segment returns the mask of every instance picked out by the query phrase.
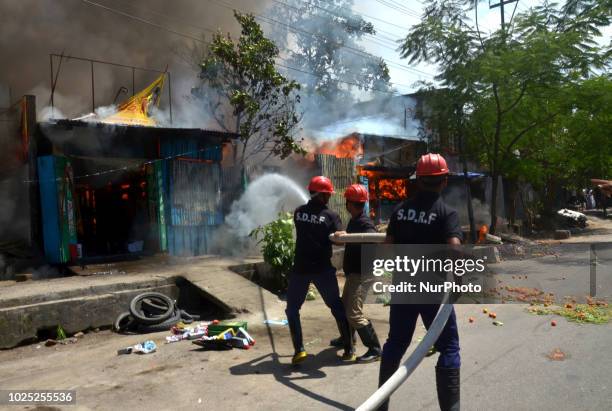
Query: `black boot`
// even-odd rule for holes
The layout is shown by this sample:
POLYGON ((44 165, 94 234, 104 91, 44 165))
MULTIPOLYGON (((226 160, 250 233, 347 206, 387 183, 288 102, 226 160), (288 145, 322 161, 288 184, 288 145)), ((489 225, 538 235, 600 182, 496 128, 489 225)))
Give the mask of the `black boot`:
MULTIPOLYGON (((379 373, 379 389, 395 372, 399 366, 399 361, 394 361, 392 362, 383 358, 381 361, 379 373)), ((389 401, 388 399, 379 406, 378 411, 387 411, 389 407, 389 401)))
POLYGON ((354 352, 353 340, 351 328, 348 322, 345 318, 344 320, 336 320, 336 321, 343 343, 344 352, 342 356, 342 361, 350 362, 351 361, 355 361, 356 359, 354 352))
POLYGON ((288 323, 294 349, 294 355, 292 359, 292 364, 298 364, 305 360, 307 355, 304 348, 303 343, 302 331, 300 317, 288 319, 288 323))
POLYGON ((460 411, 460 368, 453 369, 436 367, 436 382, 438 398, 441 411, 460 411))
MULTIPOLYGON (((329 341, 331 342, 329 344, 329 345, 335 347, 339 347, 337 348, 343 347, 343 337, 339 336, 329 341)), ((356 341, 355 334, 355 329, 351 327, 353 344, 354 346, 356 341)))
POLYGON ((363 343, 369 350, 363 355, 357 358, 357 362, 366 363, 377 361, 380 359, 381 353, 381 346, 375 331, 371 322, 369 322, 366 326, 356 329, 363 343))

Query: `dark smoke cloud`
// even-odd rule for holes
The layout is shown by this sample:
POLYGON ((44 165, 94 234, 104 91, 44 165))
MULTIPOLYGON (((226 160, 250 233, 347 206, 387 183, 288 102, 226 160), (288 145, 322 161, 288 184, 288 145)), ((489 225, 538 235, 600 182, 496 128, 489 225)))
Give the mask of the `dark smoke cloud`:
MULTIPOLYGON (((11 87, 13 101, 23 94, 36 94, 39 110, 49 104, 50 77, 49 53, 72 55, 164 70, 167 66, 172 75, 173 101, 178 109, 196 80, 197 68, 185 59, 186 51, 194 46, 194 41, 87 4, 80 0, 0 0, 0 82, 11 87)), ((239 28, 230 10, 208 1, 194 0, 165 1, 161 0, 91 0, 121 10, 194 37, 210 39, 211 34, 193 26, 206 27, 236 34, 239 28)), ((91 111, 91 79, 88 63, 71 60, 64 60, 56 91, 56 105, 65 116, 74 117, 91 111)), ((119 87, 133 88, 131 70, 95 65, 95 106, 111 105, 119 87)), ((267 2, 233 1, 231 5, 244 10, 264 9, 267 2)), ((136 72, 136 90, 145 86, 157 76, 153 73, 136 72)), ((166 105, 168 100, 162 100, 162 105, 166 105)), ((118 100, 126 97, 124 93, 118 100)))

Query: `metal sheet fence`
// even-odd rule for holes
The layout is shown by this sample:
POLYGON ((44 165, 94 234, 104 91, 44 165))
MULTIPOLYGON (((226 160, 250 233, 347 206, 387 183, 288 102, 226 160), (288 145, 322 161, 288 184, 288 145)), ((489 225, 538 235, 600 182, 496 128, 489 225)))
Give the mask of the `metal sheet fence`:
POLYGON ((348 186, 356 182, 356 163, 354 158, 338 158, 334 155, 318 154, 315 157, 316 162, 320 169, 321 174, 330 178, 334 184, 335 192, 331 197, 328 206, 339 214, 345 227, 350 219, 350 215, 346 209, 343 193, 348 186))

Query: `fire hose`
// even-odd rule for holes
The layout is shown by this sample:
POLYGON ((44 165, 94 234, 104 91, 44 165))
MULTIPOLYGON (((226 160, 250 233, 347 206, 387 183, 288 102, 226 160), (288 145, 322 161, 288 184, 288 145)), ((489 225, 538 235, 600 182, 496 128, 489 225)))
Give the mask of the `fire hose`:
MULTIPOLYGON (((411 374, 421 362, 426 355, 430 347, 434 345, 442 331, 452 311, 452 304, 442 303, 440 308, 426 335, 409 357, 387 381, 363 403, 357 409, 357 411, 370 411, 375 410, 395 392, 399 387, 411 374)), ((448 295, 445 295, 446 302, 448 295)))
MULTIPOLYGON (((357 411, 371 411, 375 410, 385 401, 404 383, 425 357, 429 350, 435 343, 440 335, 452 311, 452 304, 448 304, 449 294, 446 293, 436 316, 423 339, 409 357, 387 381, 363 403, 357 409, 357 411)), ((386 235, 382 233, 354 233, 352 234, 343 234, 338 236, 330 235, 330 240, 337 243, 383 243, 386 235)))

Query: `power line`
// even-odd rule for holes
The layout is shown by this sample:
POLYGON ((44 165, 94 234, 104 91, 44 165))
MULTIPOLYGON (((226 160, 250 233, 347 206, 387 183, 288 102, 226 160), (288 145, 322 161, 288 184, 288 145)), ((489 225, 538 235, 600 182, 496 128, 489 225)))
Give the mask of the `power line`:
POLYGON ((400 7, 389 1, 383 0, 376 0, 378 3, 396 11, 398 11, 403 14, 411 17, 420 18, 420 15, 416 12, 412 10, 404 8, 405 7, 400 7))
MULTIPOLYGON (((397 39, 381 35, 380 33, 384 33, 394 37, 401 37, 400 35, 382 30, 378 28, 375 28, 376 34, 365 33, 366 35, 379 37, 380 39, 384 39, 391 42, 395 45, 397 39)), ((320 10, 333 16, 346 19, 348 16, 340 14, 328 9, 309 2, 303 2, 304 4, 320 10)), ((289 4, 276 0, 271 0, 286 7, 291 8, 297 11, 302 11, 299 7, 289 5, 289 4)), ((361 18, 366 17, 370 17, 362 13, 357 13, 361 18)), ((324 18, 319 16, 317 17, 324 18)), ((381 20, 382 22, 386 21, 381 20)))
MULTIPOLYGON (((150 21, 110 7, 99 4, 89 0, 81 0, 84 2, 91 5, 100 7, 106 10, 140 22, 144 24, 148 24, 160 29, 167 31, 173 34, 188 38, 203 44, 210 44, 210 43, 202 39, 187 35, 150 21)), ((323 77, 315 73, 289 66, 275 63, 275 65, 294 71, 314 76, 322 79, 323 77)), ((337 82, 359 87, 364 87, 356 83, 339 79, 333 79, 337 82)), ((397 95, 395 92, 373 88, 366 88, 366 89, 393 95, 397 95)), ((401 86, 409 87, 411 86, 390 82, 391 84, 401 86)), ((210 31, 216 32, 216 31, 206 28, 201 28, 210 31)), ((278 58, 284 61, 287 60, 279 56, 278 58)))
MULTIPOLYGON (((367 18, 378 21, 382 23, 387 24, 394 27, 399 28, 403 30, 407 29, 404 27, 387 21, 361 12, 359 12, 360 15, 367 18)), ((327 12, 334 14, 332 11, 324 7, 321 7, 311 3, 307 2, 304 3, 309 4, 316 8, 320 9, 327 12)), ((396 34, 388 32, 385 33, 395 36, 396 34)), ((385 32, 381 30, 380 30, 378 31, 385 32)))
MULTIPOLYGON (((389 65, 393 65, 402 70, 409 72, 417 72, 427 77, 434 78, 430 74, 410 67, 405 66, 400 63, 387 60, 380 57, 354 47, 349 46, 339 43, 334 43, 340 47, 354 52, 351 54, 359 55, 362 57, 366 57, 373 58, 377 60, 380 59, 389 65)), ((272 25, 277 24, 288 28, 293 31, 298 32, 315 37, 319 37, 327 40, 331 40, 324 36, 313 33, 303 29, 297 28, 286 23, 264 16, 251 12, 249 12, 262 21, 272 25)), ((208 0, 222 7, 233 10, 237 10, 245 13, 245 11, 219 0, 208 0)), ((390 49, 394 51, 396 49, 390 49)))

